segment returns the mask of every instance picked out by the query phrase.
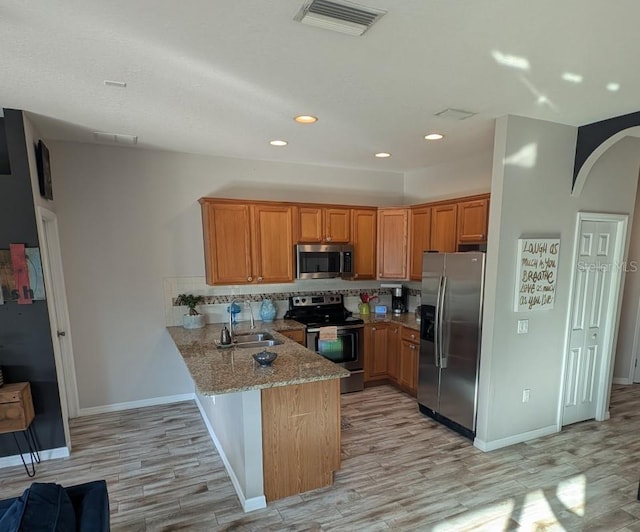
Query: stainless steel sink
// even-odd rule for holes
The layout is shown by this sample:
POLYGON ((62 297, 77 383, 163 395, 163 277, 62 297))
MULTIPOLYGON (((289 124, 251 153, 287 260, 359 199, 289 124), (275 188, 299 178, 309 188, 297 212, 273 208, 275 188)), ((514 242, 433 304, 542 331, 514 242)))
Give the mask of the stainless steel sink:
POLYGON ((260 341, 272 340, 274 339, 272 334, 268 332, 252 332, 250 333, 245 333, 237 334, 234 336, 236 343, 242 343, 260 341))
POLYGON ((234 341, 235 346, 239 348, 246 348, 269 347, 282 344, 283 342, 275 339, 271 333, 265 332, 259 332, 255 333, 235 334, 234 341))

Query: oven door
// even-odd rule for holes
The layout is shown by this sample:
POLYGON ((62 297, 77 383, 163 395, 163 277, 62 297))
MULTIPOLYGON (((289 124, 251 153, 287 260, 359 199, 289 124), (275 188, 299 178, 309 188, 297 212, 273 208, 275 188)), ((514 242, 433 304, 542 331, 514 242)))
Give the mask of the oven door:
POLYGON ((307 333, 307 347, 315 351, 319 354, 350 371, 350 376, 342 379, 340 385, 341 393, 348 393, 364 390, 363 356, 364 348, 364 328, 361 324, 343 327, 338 327, 336 340, 319 340, 319 329, 310 329, 307 333))
POLYGON ((336 340, 319 340, 319 329, 312 329, 307 331, 307 347, 331 361, 344 367, 349 370, 363 370, 363 325, 349 327, 338 327, 336 340))

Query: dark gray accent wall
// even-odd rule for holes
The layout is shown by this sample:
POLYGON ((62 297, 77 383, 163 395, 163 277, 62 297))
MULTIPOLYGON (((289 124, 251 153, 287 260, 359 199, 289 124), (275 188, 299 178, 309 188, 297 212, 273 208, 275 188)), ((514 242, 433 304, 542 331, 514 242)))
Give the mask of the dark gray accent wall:
MULTIPOLYGON (((65 446, 63 425, 48 311, 46 301, 35 301, 30 305, 19 305, 15 302, 6 302, 0 306, 0 364, 3 368, 5 382, 15 382, 30 381, 35 411, 34 427, 43 449, 51 449, 65 446)), ((0 249, 8 249, 10 243, 22 243, 29 247, 39 247, 35 211, 27 153, 36 147, 26 146, 22 111, 5 109, 0 125, 6 134, 6 146, 0 149, 0 159, 5 152, 10 158, 10 175, 0 175, 0 249)), ((18 454, 12 434, 2 434, 0 438, 0 457, 18 454)), ((0 169, 4 166, 0 160, 0 169)))
POLYGON ((616 117, 578 127, 577 140, 572 185, 574 185, 578 175, 579 171, 593 151, 606 140, 618 132, 628 128, 640 125, 640 112, 636 112, 616 117))

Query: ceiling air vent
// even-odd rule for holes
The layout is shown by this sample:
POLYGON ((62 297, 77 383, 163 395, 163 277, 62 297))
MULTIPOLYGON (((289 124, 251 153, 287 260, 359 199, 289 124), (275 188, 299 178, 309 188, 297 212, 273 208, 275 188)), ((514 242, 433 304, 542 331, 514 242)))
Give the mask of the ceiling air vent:
POLYGON ((305 24, 357 36, 361 35, 365 32, 380 18, 388 11, 368 7, 346 1, 312 0, 303 6, 294 19, 305 24))

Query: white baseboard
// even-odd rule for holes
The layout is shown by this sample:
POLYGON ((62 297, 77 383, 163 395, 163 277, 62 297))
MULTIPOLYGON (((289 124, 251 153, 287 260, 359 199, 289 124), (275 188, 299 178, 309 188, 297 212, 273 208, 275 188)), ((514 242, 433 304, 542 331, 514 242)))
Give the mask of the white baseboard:
POLYGON ((497 440, 486 442, 477 438, 474 439, 474 446, 483 451, 487 452, 519 443, 527 441, 544 436, 550 435, 558 432, 556 424, 546 427, 504 438, 497 440))
POLYGON ((613 385, 614 384, 627 385, 633 384, 633 383, 632 379, 628 378, 615 378, 615 376, 612 380, 613 385))
POLYGON ((201 416, 226 469, 243 508, 244 512, 248 512, 260 509, 266 508, 266 499, 264 495, 259 497, 254 497, 246 499, 241 487, 238 479, 225 454, 221 444, 209 420, 205 410, 196 393, 195 398, 196 404, 200 410, 201 416))
POLYGON ((125 410, 168 404, 192 400, 196 397, 194 393, 187 393, 189 394, 184 394, 160 397, 128 402, 110 404, 96 407, 80 408, 78 412, 78 417, 115 412, 125 410))
MULTIPOLYGON (((43 461, 61 458, 69 457, 70 453, 68 447, 61 447, 57 448, 38 451, 41 461, 43 461)), ((0 457, 0 468, 11 467, 21 465, 23 465, 22 460, 19 454, 10 456, 0 457)), ((28 451, 24 455, 25 460, 29 465, 30 459, 28 451)))

